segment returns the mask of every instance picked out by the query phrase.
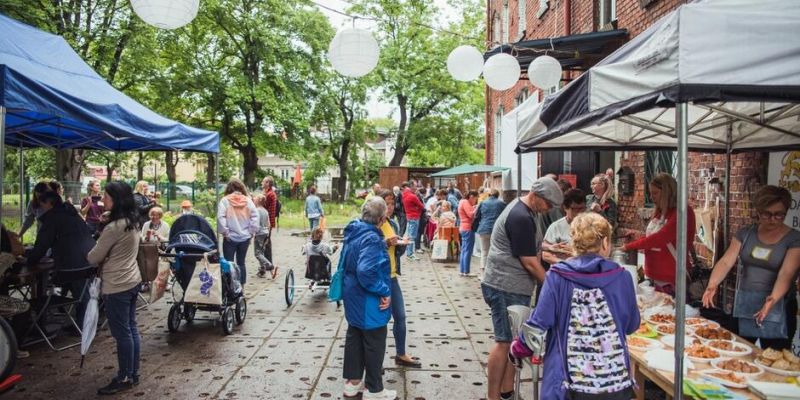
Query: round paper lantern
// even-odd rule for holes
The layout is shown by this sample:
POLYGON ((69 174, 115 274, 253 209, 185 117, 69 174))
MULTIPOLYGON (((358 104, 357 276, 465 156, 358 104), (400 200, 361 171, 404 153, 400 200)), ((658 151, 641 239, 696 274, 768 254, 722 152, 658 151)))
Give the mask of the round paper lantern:
POLYGON ((463 45, 454 49, 449 55, 447 61, 447 68, 449 73, 455 80, 462 81, 471 81, 479 77, 483 69, 484 60, 481 52, 472 46, 463 45))
POLYGON ((547 55, 543 55, 538 57, 532 61, 528 68, 528 78, 533 85, 542 89, 549 89, 553 87, 557 87, 560 81, 562 73, 561 65, 557 59, 547 55))
POLYGON ((338 32, 330 43, 328 53, 328 58, 336 71, 342 75, 349 77, 361 77, 372 71, 377 65, 380 51, 378 43, 370 32, 366 30, 355 28, 347 28, 338 32))
POLYGON ((500 53, 489 58, 484 65, 483 74, 487 85, 493 89, 501 91, 506 90, 514 86, 519 79, 521 68, 516 58, 506 53, 500 53))
POLYGON ((165 29, 177 29, 191 22, 197 15, 200 0, 130 0, 133 11, 143 20, 147 23, 158 28, 165 29))

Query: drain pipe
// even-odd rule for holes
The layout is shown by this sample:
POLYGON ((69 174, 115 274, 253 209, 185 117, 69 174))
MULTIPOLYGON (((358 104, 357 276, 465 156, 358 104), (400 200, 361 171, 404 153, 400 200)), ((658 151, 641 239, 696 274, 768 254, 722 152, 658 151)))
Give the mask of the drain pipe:
POLYGON ((571 33, 571 0, 563 0, 564 2, 564 23, 565 31, 564 35, 568 37, 571 33))

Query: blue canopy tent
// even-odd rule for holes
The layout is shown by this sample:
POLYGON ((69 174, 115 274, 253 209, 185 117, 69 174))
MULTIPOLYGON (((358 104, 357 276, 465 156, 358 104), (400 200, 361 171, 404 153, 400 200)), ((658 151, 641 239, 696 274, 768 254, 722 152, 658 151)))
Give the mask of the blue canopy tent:
MULTIPOLYGON (((114 88, 84 62, 62 37, 45 32, 0 14, 0 78, 0 142, 13 147, 45 147, 57 149, 91 149, 111 151, 125 151, 180 150, 209 153, 219 153, 219 135, 215 132, 193 128, 161 116, 114 88)), ((0 181, 0 202, 2 199, 2 181, 0 181)), ((4 176, 0 162, 0 179, 4 176)), ((5 156, 0 149, 0 161, 5 156)))

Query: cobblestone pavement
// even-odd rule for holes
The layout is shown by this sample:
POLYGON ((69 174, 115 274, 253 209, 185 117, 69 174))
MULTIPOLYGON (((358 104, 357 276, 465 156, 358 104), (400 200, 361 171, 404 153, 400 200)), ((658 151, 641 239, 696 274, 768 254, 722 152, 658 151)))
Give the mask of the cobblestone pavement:
MULTIPOLYGON (((299 291, 292 306, 287 308, 284 298, 284 277, 290 267, 299 278, 304 270, 304 257, 299 253, 304 238, 291 236, 289 231, 280 231, 275 239, 274 254, 281 271, 275 280, 255 277, 255 258, 248 256, 249 279, 246 287, 249 309, 245 323, 235 328, 234 334, 225 337, 218 322, 196 321, 171 334, 166 329, 166 317, 172 300, 168 296, 137 314, 142 336, 140 385, 118 398, 143 399, 181 399, 200 398, 223 399, 340 399, 343 385, 342 368, 344 337, 347 325, 343 315, 322 291, 299 291)), ((400 399, 479 399, 485 397, 486 385, 485 364, 492 338, 489 310, 483 301, 478 279, 459 277, 456 264, 431 263, 426 253, 420 261, 404 261, 401 280, 408 317, 407 353, 421 357, 422 369, 405 369, 394 366, 394 342, 390 326, 384 367, 386 388, 397 390, 400 399)), ((12 399, 83 399, 95 397, 96 389, 108 382, 117 368, 114 342, 107 328, 99 331, 83 369, 79 369, 80 357, 78 347, 57 353, 43 346, 31 348, 31 357, 19 361, 17 370, 25 379, 3 398, 12 399)), ((522 392, 531 399, 530 379, 525 379, 522 392)), ((478 257, 472 259, 475 270, 478 263, 478 257)), ((212 315, 198 312, 199 317, 212 315)))

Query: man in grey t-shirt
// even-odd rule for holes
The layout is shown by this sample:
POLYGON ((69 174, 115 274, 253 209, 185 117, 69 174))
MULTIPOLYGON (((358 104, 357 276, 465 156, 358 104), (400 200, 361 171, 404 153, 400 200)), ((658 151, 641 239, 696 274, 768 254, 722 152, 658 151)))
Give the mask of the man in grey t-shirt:
POLYGON ((509 362, 507 356, 510 344, 516 333, 511 331, 506 308, 512 305, 529 305, 531 296, 537 285, 545 279, 545 271, 539 260, 536 239, 536 214, 545 212, 554 207, 560 206, 563 200, 563 194, 554 180, 544 177, 535 181, 530 192, 525 196, 511 202, 500 215, 494 225, 484 278, 481 286, 484 299, 490 307, 496 345, 491 349, 488 360, 488 400, 508 399, 513 393, 514 366, 509 362))

